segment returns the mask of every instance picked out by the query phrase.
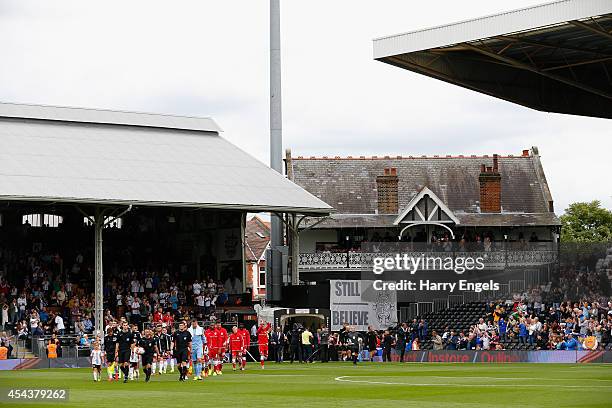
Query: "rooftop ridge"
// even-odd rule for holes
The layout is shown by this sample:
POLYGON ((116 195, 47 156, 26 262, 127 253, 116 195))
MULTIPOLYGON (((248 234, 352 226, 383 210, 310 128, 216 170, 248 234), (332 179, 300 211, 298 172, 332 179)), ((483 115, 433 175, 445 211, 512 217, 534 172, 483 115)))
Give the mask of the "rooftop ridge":
POLYGON ((22 104, 6 102, 0 102, 0 118, 42 120, 63 122, 84 123, 103 124, 146 127, 214 132, 221 132, 222 130, 212 118, 143 112, 67 106, 41 105, 35 104, 22 104))
MULTIPOLYGON (((385 156, 379 156, 376 155, 372 156, 348 156, 344 157, 340 156, 294 156, 290 158, 293 160, 394 160, 427 159, 492 159, 494 155, 412 155, 404 156, 400 155, 392 156, 387 155, 385 156)), ((506 159, 511 158, 528 158, 533 157, 531 153, 517 155, 510 154, 504 155, 498 155, 498 157, 506 159)))

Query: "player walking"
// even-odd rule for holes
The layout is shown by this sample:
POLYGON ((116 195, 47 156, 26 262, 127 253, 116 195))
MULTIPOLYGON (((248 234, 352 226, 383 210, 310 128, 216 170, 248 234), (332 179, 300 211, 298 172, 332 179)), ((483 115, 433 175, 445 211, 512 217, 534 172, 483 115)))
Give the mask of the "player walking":
POLYGON ((260 360, 261 368, 264 369, 264 365, 265 359, 266 361, 268 357, 269 343, 269 335, 271 326, 270 323, 265 324, 264 322, 261 322, 259 327, 257 329, 258 349, 259 347, 260 360))
POLYGON ((218 375, 222 375, 223 363, 224 359, 228 346, 228 341, 229 337, 226 329, 222 327, 221 323, 216 323, 216 329, 218 333, 218 339, 217 337, 218 345, 218 358, 219 364, 218 371, 218 375))
POLYGON ((124 377, 124 383, 128 383, 129 369, 129 364, 132 345, 134 344, 134 337, 132 333, 129 329, 129 326, 127 322, 123 322, 121 329, 117 337, 117 341, 115 351, 115 357, 119 364, 124 377))
MULTIPOLYGON (((243 337, 238 331, 238 327, 233 325, 232 329, 232 333, 229 337, 229 345, 231 354, 233 371, 236 371, 236 361, 239 365, 241 364, 242 352, 244 348, 244 342, 243 337)), ((239 368, 242 370, 242 367, 239 368)))
POLYGON ((205 330, 205 336, 207 341, 208 349, 208 375, 217 375, 218 362, 217 361, 218 356, 217 341, 218 333, 214 324, 212 324, 205 330))
POLYGON ((204 346, 206 342, 203 328, 199 326, 196 319, 192 319, 192 325, 188 330, 191 336, 192 345, 191 356, 191 360, 193 364, 195 372, 195 377, 194 375, 193 380, 201 380, 202 366, 204 359, 204 346))
POLYGON ((244 324, 241 323, 239 326, 238 333, 242 336, 243 340, 243 346, 241 362, 241 370, 245 370, 246 369, 246 365, 248 349, 250 346, 250 335, 249 331, 245 328, 244 324))
POLYGON ((179 381, 184 381, 187 379, 188 365, 191 353, 192 340, 190 332, 186 328, 187 324, 184 320, 179 323, 179 330, 173 334, 173 347, 180 375, 179 381))

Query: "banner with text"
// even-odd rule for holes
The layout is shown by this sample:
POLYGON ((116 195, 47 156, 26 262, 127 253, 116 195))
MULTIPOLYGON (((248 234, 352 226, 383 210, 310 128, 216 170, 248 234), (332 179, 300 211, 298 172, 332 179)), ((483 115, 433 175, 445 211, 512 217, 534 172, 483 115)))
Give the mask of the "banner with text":
POLYGON ((372 288, 372 281, 352 280, 330 280, 330 305, 332 325, 331 331, 340 330, 345 323, 353 327, 358 331, 367 331, 369 325, 376 330, 383 330, 397 325, 397 291, 389 290, 376 291, 374 295, 370 294, 367 298, 363 296, 368 288, 372 288))

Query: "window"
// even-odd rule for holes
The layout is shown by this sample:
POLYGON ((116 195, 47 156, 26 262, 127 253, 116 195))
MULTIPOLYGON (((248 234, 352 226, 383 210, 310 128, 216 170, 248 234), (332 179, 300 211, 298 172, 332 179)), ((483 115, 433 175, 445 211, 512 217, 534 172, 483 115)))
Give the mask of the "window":
POLYGON ((266 286, 266 267, 264 266, 259 266, 259 287, 261 288, 265 288, 266 286))
POLYGON ((41 225, 41 219, 40 214, 27 214, 29 215, 24 215, 22 219, 22 224, 27 225, 29 225, 33 227, 40 227, 41 225))
POLYGON ((48 227, 58 227, 63 221, 63 217, 57 215, 45 214, 43 216, 43 224, 48 227))
POLYGON ((63 217, 58 215, 50 214, 27 214, 22 217, 22 225, 29 225, 32 227, 39 227, 44 226, 56 228, 63 223, 63 217))
MULTIPOLYGON (((105 228, 122 228, 122 218, 117 218, 105 226, 105 228)), ((90 219, 91 218, 85 217, 84 218, 84 225, 88 226, 92 226, 93 224, 90 219)), ((106 217, 105 218, 105 223, 111 220, 113 218, 108 216, 106 217)))

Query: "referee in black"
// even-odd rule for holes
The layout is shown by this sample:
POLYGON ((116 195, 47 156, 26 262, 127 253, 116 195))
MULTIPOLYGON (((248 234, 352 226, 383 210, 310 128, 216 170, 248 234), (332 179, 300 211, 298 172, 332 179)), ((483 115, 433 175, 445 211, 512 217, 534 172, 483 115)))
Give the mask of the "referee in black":
POLYGON ((146 382, 149 382, 151 375, 151 366, 154 360, 158 356, 159 352, 157 345, 158 340, 153 337, 153 333, 151 329, 146 329, 143 337, 138 341, 138 345, 143 348, 144 352, 142 355, 142 360, 143 370, 146 376, 146 382))
POLYGON ((359 343, 360 339, 359 335, 355 330, 354 326, 350 326, 349 331, 346 335, 346 345, 352 359, 354 365, 358 364, 357 363, 359 352, 359 343))
POLYGON ((173 348, 175 352, 175 357, 178 365, 178 369, 180 374, 179 381, 185 381, 188 370, 188 364, 191 357, 191 333, 186 330, 187 325, 185 321, 181 321, 179 324, 179 330, 173 334, 173 348))
POLYGON ((124 376, 124 383, 128 383, 129 369, 129 363, 131 351, 131 347, 134 342, 134 337, 133 333, 129 330, 129 326, 127 322, 123 322, 121 330, 117 336, 117 341, 115 351, 115 356, 120 366, 120 368, 124 376))

